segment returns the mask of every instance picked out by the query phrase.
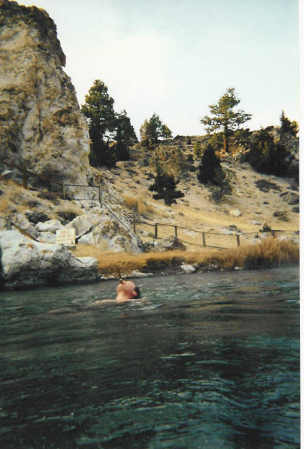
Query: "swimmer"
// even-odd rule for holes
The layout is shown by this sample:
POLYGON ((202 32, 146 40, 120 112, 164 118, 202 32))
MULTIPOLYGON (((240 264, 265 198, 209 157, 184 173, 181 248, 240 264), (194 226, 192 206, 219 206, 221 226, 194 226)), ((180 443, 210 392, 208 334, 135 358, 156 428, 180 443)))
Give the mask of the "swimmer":
POLYGON ((97 300, 90 304, 85 306, 81 305, 76 306, 75 309, 64 308, 52 310, 47 313, 51 314, 62 314, 80 312, 92 309, 97 308, 104 305, 120 305, 141 298, 141 294, 139 288, 131 281, 120 279, 119 283, 116 289, 117 294, 115 299, 111 299, 97 300))
POLYGON ((117 295, 115 300, 100 300, 94 301, 94 303, 90 305, 92 307, 104 304, 121 304, 132 301, 141 297, 141 294, 139 288, 131 281, 120 279, 119 283, 116 289, 117 293, 117 295))

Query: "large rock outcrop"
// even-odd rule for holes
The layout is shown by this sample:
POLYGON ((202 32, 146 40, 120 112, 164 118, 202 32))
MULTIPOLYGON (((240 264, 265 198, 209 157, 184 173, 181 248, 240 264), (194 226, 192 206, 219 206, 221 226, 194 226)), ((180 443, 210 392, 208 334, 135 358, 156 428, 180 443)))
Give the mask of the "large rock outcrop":
POLYGON ((51 187, 60 182, 70 183, 87 184, 89 141, 87 125, 78 104, 74 88, 71 81, 62 68, 65 64, 65 56, 58 41, 55 24, 45 11, 34 7, 25 7, 13 1, 0 0, 0 164, 0 168, 13 170, 14 176, 26 182, 51 187))
POLYGON ((60 284, 94 281, 99 280, 100 276, 98 272, 98 263, 96 259, 91 257, 74 257, 70 251, 65 247, 61 245, 48 244, 36 242, 16 231, 9 230, 0 232, 1 271, 0 269, 1 283, 5 288, 25 288, 49 285, 54 286, 60 284))

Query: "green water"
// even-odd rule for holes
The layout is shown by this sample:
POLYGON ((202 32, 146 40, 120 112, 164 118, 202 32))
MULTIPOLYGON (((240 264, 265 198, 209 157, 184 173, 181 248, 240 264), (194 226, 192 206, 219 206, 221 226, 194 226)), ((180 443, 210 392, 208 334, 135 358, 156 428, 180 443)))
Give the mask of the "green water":
POLYGON ((147 302, 89 310, 85 307, 98 298, 114 297, 115 282, 21 292, 4 292, 0 293, 1 309, 1 342, 0 449, 68 449, 72 448, 151 449, 169 448, 176 449, 246 449, 291 449, 299 447, 299 280, 297 267, 253 272, 215 273, 149 278, 137 281, 147 302), (61 313, 53 314, 54 309, 61 309, 61 313))

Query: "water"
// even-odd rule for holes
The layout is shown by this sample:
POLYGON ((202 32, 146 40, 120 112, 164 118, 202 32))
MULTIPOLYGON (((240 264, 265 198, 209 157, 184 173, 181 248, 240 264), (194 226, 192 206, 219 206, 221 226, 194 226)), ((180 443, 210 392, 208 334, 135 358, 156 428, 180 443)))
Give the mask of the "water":
POLYGON ((96 449, 163 449, 222 449, 291 449, 299 447, 299 309, 298 268, 292 267, 257 272, 213 273, 141 279, 138 283, 146 298, 147 302, 89 310, 81 308, 97 299, 113 297, 116 283, 111 281, 87 286, 65 287, 24 292, 1 292, 1 342, 0 449, 96 449), (48 313, 58 308, 71 313, 48 313))

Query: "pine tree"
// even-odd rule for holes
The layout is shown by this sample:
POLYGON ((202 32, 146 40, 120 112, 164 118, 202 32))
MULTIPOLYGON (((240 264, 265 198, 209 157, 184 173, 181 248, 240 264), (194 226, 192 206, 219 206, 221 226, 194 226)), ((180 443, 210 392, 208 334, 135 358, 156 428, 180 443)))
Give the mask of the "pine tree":
POLYGON ((248 114, 241 110, 235 111, 234 109, 240 102, 235 93, 235 88, 228 88, 224 95, 219 100, 217 104, 211 105, 209 107, 212 116, 205 116, 201 119, 201 123, 206 127, 207 131, 211 134, 217 131, 223 131, 224 147, 224 152, 229 152, 229 140, 235 130, 239 128, 240 125, 251 119, 251 114, 248 114))
POLYGON ((207 145, 202 157, 199 167, 199 172, 197 176, 199 181, 203 184, 216 185, 221 186, 225 177, 221 167, 220 161, 217 157, 211 145, 207 145))
POLYGON ((107 86, 101 80, 96 80, 91 88, 85 98, 85 103, 82 107, 81 110, 88 119, 89 127, 89 134, 91 142, 90 153, 90 163, 94 166, 100 166, 104 165, 111 166, 115 165, 115 156, 111 150, 109 143, 111 139, 111 134, 114 130, 114 125, 115 115, 113 106, 114 102, 113 98, 109 95, 107 86))
POLYGON ((174 176, 165 173, 158 165, 156 175, 154 178, 154 182, 149 188, 150 191, 158 192, 152 196, 156 200, 160 199, 164 199, 165 204, 170 206, 172 203, 176 203, 176 199, 184 196, 184 194, 176 189, 177 183, 174 176))
POLYGON ((171 131, 166 124, 163 124, 157 114, 153 114, 149 120, 145 120, 143 124, 140 129, 141 142, 142 146, 143 146, 149 149, 154 149, 159 143, 161 139, 168 139, 172 137, 171 131))

